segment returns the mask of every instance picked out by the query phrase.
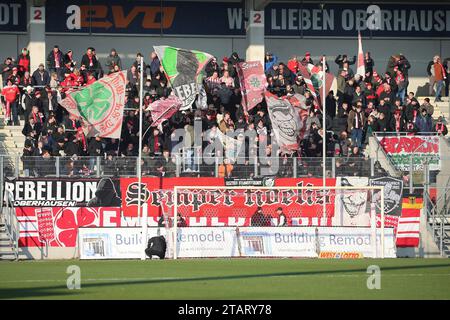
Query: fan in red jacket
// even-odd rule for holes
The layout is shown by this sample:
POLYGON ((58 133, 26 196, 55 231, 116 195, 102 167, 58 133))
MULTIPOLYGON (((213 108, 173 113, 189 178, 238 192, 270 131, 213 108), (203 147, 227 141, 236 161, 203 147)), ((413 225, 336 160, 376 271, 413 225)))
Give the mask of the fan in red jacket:
POLYGON ((3 88, 1 93, 4 99, 5 103, 6 111, 5 118, 8 119, 8 125, 12 124, 11 123, 11 110, 12 112, 12 116, 14 124, 15 125, 20 125, 19 119, 18 116, 17 99, 20 94, 20 90, 19 89, 16 85, 12 83, 11 79, 7 79, 7 85, 3 88))
POLYGON ((27 48, 23 48, 21 53, 18 57, 17 59, 17 63, 19 70, 20 75, 23 76, 26 71, 30 72, 30 56, 29 52, 27 48))

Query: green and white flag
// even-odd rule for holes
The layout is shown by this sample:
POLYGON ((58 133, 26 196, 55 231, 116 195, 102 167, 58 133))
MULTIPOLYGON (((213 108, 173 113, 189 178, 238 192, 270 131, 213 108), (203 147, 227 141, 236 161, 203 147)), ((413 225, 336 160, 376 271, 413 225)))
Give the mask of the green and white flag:
POLYGON ((168 46, 154 46, 154 49, 158 57, 170 84, 173 89, 174 93, 182 102, 181 110, 185 110, 190 108, 196 97, 199 92, 198 84, 202 82, 203 75, 203 70, 206 65, 213 57, 213 56, 207 53, 199 51, 182 49, 168 46))
POLYGON ((100 136, 106 138, 120 138, 122 125, 125 101, 125 91, 127 80, 126 71, 122 71, 103 77, 103 78, 80 90, 69 93, 60 103, 69 113, 82 123, 84 134, 88 137, 100 136))

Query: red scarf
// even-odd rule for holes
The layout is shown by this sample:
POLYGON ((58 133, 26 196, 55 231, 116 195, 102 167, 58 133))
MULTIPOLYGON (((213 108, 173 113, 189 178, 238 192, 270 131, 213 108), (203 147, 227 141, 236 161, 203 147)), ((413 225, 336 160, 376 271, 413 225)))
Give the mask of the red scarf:
POLYGON ((60 67, 59 60, 59 50, 58 52, 54 52, 55 67, 58 68, 60 67))
POLYGON ((400 120, 401 120, 399 116, 395 121, 396 121, 396 131, 399 132, 400 130, 400 120))
POLYGON ((159 148, 158 143, 159 138, 158 136, 154 136, 154 151, 155 153, 159 152, 159 148))
POLYGON ((37 123, 39 122, 42 123, 42 117, 39 113, 35 114, 37 113, 32 113, 33 118, 36 124, 37 123))
POLYGON ((89 59, 89 66, 93 66, 93 55, 92 54, 88 55, 90 54, 87 55, 89 59))
POLYGON ((436 132, 438 132, 438 134, 442 134, 444 130, 444 125, 445 124, 441 123, 442 124, 436 123, 436 132))

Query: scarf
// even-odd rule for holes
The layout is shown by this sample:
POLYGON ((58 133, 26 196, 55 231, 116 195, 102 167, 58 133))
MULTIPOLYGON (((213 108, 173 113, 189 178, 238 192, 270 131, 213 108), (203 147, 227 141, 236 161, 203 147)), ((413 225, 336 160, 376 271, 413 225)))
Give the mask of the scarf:
POLYGON ((59 50, 58 52, 54 52, 55 68, 60 68, 59 54, 59 50))
POLYGON ((158 153, 159 152, 159 148, 158 143, 159 138, 158 136, 154 136, 154 153, 158 153))
POLYGON ((395 118, 396 124, 396 131, 399 132, 400 132, 400 122, 401 118, 399 117, 397 118, 395 118))
POLYGON ((87 149, 87 145, 85 136, 81 128, 78 129, 78 134, 77 134, 79 139, 81 140, 83 146, 83 150, 86 150, 87 149))
POLYGON ((92 68, 93 64, 93 55, 92 54, 88 55, 90 54, 87 55, 89 59, 89 66, 91 66, 92 68))
POLYGON ((442 124, 436 123, 436 127, 435 128, 437 133, 438 131, 438 134, 442 134, 444 130, 444 125, 445 124, 441 123, 442 124))

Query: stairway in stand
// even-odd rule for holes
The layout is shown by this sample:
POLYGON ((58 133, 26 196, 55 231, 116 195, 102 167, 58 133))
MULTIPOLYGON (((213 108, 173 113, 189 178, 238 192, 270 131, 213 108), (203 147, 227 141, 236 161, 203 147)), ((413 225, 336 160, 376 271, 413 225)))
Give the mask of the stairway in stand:
POLYGON ((21 126, 7 126, 4 118, 3 111, 1 111, 0 118, 0 154, 3 158, 4 168, 4 176, 14 176, 17 171, 22 173, 22 161, 20 160, 20 156, 23 152, 24 142, 25 139, 22 133, 23 125, 24 121, 21 120, 21 126))

